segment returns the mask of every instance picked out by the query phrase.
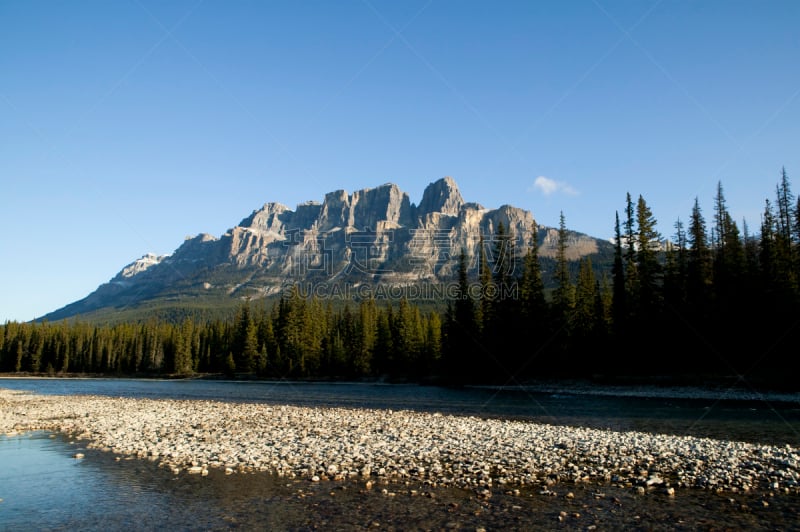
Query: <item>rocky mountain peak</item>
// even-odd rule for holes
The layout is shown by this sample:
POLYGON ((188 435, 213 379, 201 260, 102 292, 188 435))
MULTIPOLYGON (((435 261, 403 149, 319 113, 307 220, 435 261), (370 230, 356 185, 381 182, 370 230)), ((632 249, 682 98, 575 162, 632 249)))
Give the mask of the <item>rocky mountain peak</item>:
POLYGON ((151 253, 146 253, 146 254, 126 266, 116 275, 112 281, 117 282, 129 280, 134 277, 144 272, 150 268, 162 262, 168 255, 158 255, 151 253))
POLYGON ((460 209, 465 204, 455 180, 451 176, 447 176, 429 184, 424 191, 422 200, 418 207, 419 216, 423 217, 428 214, 435 213, 439 213, 450 216, 458 216, 460 209))
POLYGON ((280 203, 272 202, 264 204, 261 209, 253 211, 251 215, 240 222, 239 226, 256 230, 265 231, 269 231, 277 233, 281 233, 287 220, 286 213, 291 213, 289 207, 280 203))
POLYGON ((406 225, 411 222, 411 208, 408 195, 400 190, 398 186, 392 183, 387 183, 378 187, 361 189, 349 194, 343 190, 339 190, 326 194, 324 201, 320 209, 318 221, 319 230, 328 231, 339 229, 377 230, 379 225, 383 226, 395 227, 406 225))

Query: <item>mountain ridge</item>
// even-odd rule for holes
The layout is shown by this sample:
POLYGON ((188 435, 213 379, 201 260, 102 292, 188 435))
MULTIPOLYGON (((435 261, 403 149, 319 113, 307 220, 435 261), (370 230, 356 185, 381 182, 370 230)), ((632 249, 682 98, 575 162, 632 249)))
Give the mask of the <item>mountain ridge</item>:
MULTIPOLYGON (((317 293, 325 295, 321 288, 337 285, 407 287, 420 283, 440 284, 454 279, 461 250, 466 251, 471 272, 476 269, 480 243, 490 256, 494 237, 501 222, 512 235, 517 256, 521 257, 527 249, 535 225, 538 234, 539 254, 546 261, 555 257, 558 229, 536 223, 532 212, 506 204, 492 210, 463 199, 455 179, 448 176, 429 183, 418 206, 393 182, 348 193, 343 189, 327 192, 322 202, 308 201, 298 204, 294 210, 279 202, 266 202, 220 236, 203 233, 187 238, 169 255, 145 254, 124 267, 113 277, 84 298, 53 311, 40 319, 50 321, 92 314, 110 314, 146 305, 210 307, 242 300, 276 296, 288 284, 305 283, 317 293)), ((597 255, 601 264, 609 258, 612 248, 610 242, 579 233, 568 231, 567 258, 573 261, 588 255, 597 255)))

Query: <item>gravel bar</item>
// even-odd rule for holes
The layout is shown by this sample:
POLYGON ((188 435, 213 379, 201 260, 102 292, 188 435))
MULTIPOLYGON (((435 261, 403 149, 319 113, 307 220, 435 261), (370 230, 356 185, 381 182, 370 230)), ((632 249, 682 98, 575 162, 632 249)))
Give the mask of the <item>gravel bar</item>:
POLYGON ((673 495, 676 489, 699 489, 739 493, 757 490, 800 494, 800 452, 798 448, 702 438, 560 426, 514 420, 493 419, 398 410, 281 406, 193 400, 140 399, 71 395, 42 395, 0 389, 0 435, 37 430, 57 431, 88 442, 87 447, 158 462, 178 474, 207 474, 213 467, 229 474, 262 471, 283 477, 341 481, 356 479, 370 488, 373 483, 400 480, 415 481, 434 486, 472 488, 489 496, 492 488, 511 490, 524 486, 538 486, 544 495, 555 483, 586 483, 605 482, 643 492, 657 490, 673 495))

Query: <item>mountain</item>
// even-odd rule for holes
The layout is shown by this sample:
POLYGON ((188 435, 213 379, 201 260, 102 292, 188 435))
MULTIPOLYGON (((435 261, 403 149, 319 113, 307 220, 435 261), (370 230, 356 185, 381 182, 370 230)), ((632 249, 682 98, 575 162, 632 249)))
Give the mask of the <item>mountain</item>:
MULTIPOLYGON (((539 252, 546 275, 556 251, 558 229, 537 224, 530 212, 507 204, 490 210, 477 203, 465 202, 455 181, 449 176, 428 184, 417 206, 397 185, 390 183, 349 193, 342 189, 327 193, 322 202, 310 201, 298 205, 294 210, 280 203, 266 203, 219 237, 203 234, 186 239, 170 256, 143 255, 89 295, 41 318, 51 321, 78 316, 107 319, 114 315, 138 316, 153 310, 175 317, 189 310, 207 312, 217 308, 230 308, 243 300, 278 296, 289 285, 298 285, 303 293, 338 299, 397 297, 402 293, 414 297, 414 287, 439 286, 454 279, 461 249, 467 253, 471 270, 476 270, 481 235, 490 260, 498 227, 502 223, 512 234, 520 268, 535 224, 538 230, 539 252)), ((609 264, 614 249, 610 242, 569 231, 567 254, 571 261, 590 254, 596 267, 609 264)))

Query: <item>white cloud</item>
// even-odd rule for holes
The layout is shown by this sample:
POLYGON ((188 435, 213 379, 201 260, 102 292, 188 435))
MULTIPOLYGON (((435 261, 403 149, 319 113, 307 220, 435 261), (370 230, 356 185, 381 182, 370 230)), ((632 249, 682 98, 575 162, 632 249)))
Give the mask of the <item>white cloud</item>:
POLYGON ((569 195, 577 195, 578 191, 570 185, 564 182, 554 180, 545 176, 538 176, 529 190, 537 190, 546 196, 549 196, 558 192, 569 195))

